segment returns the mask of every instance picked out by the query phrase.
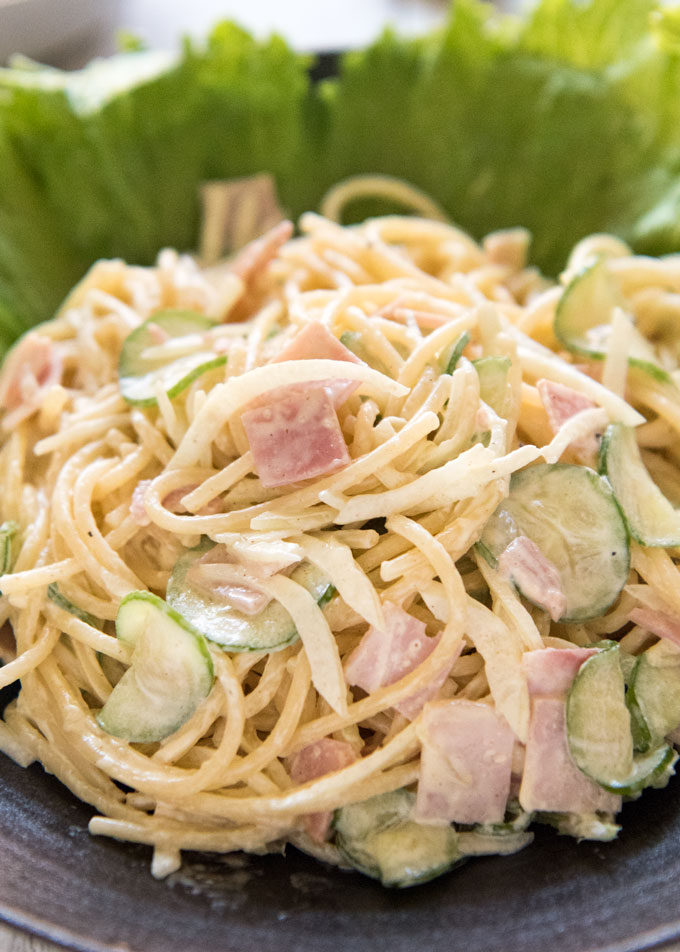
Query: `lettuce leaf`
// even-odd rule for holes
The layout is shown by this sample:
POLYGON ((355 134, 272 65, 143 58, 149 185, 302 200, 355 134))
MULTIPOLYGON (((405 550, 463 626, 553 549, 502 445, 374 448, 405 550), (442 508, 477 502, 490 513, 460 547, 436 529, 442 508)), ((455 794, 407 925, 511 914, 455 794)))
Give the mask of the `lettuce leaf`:
MULTIPOLYGON (((533 258, 546 272, 557 273, 575 241, 591 231, 614 231, 646 253, 680 250, 680 11, 648 0, 541 0, 524 19, 502 16, 480 0, 457 0, 444 28, 422 39, 404 40, 389 31, 366 50, 345 55, 338 78, 313 85, 308 78, 308 60, 293 53, 279 37, 260 43, 233 24, 219 24, 202 47, 187 43, 178 58, 134 50, 71 75, 23 61, 0 75, 0 351, 25 327, 50 317, 66 292, 98 256, 117 256, 149 264, 162 246, 192 249, 197 239, 200 182, 271 170, 291 216, 316 206, 327 188, 349 174, 377 172, 402 176, 432 194, 458 224, 478 237, 495 228, 524 224, 534 232, 533 258)), ((355 218, 366 212, 365 206, 348 210, 355 218)))
POLYGON ((647 0, 543 0, 527 21, 497 20, 487 7, 472 0, 458 0, 445 30, 423 42, 406 42, 388 34, 369 50, 346 57, 340 81, 325 88, 330 138, 326 185, 356 171, 379 171, 403 176, 433 195, 462 227, 479 237, 491 229, 523 224, 534 233, 533 257, 547 272, 557 272, 575 241, 591 231, 612 230, 644 250, 659 252, 679 247, 677 154, 679 69, 677 55, 659 42, 659 23, 652 29, 655 5, 647 0))
POLYGON ((0 76, 0 350, 21 329, 50 317, 68 290, 97 258, 121 256, 135 263, 149 264, 164 245, 188 250, 195 246, 199 217, 199 185, 208 178, 224 178, 271 169, 284 191, 295 178, 295 163, 302 127, 303 102, 309 94, 306 58, 294 54, 279 37, 260 44, 234 24, 220 24, 201 50, 187 44, 180 59, 147 52, 129 52, 71 74, 21 61, 0 76))

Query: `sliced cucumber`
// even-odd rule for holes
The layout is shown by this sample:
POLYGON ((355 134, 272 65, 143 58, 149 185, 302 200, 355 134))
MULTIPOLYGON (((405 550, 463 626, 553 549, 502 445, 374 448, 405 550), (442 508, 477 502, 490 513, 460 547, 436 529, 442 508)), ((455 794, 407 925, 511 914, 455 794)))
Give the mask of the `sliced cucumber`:
POLYGON ((384 363, 371 354, 366 347, 361 333, 354 331, 345 331, 339 338, 340 343, 342 344, 357 357, 369 366, 381 372, 389 375, 384 363))
POLYGON ((664 787, 674 772, 674 768, 678 756, 671 746, 664 744, 644 754, 637 754, 634 759, 633 769, 630 775, 624 781, 611 783, 606 787, 610 792, 630 798, 636 797, 646 788, 650 786, 656 788, 664 787))
POLYGON ((637 661, 630 680, 628 695, 629 705, 641 719, 635 744, 643 751, 656 746, 670 733, 680 725, 680 653, 656 649, 664 647, 660 645, 641 654, 637 661))
POLYGON ((600 453, 600 471, 607 476, 625 516, 631 535, 644 546, 670 547, 680 545, 680 511, 673 506, 652 479, 642 461, 634 430, 619 423, 608 425, 605 432, 600 453))
POLYGON ((0 526, 0 574, 6 574, 12 571, 14 560, 14 549, 13 542, 19 528, 18 524, 13 521, 5 521, 0 526))
POLYGON ((503 821, 498 823, 494 823, 474 824, 473 831, 481 834, 495 836, 505 836, 525 832, 529 827, 532 820, 533 814, 523 810, 518 800, 514 799, 508 801, 506 809, 506 815, 503 821))
POLYGON ((464 859, 458 847, 458 835, 452 826, 427 826, 416 823, 411 818, 416 795, 404 789, 376 796, 362 802, 343 807, 336 811, 333 822, 337 845, 344 858, 359 871, 382 882, 384 886, 404 888, 428 881, 442 874, 464 859))
POLYGON ((480 387, 480 398, 484 402, 501 417, 506 418, 509 412, 510 396, 508 384, 508 376, 512 361, 507 357, 489 356, 472 361, 479 377, 480 387))
MULTIPOLYGON (((607 259, 600 257, 589 262, 572 279, 565 289, 556 309, 554 328, 556 336, 567 349, 578 354, 601 360, 608 353, 611 330, 611 320, 614 308, 623 306, 624 302, 608 269, 607 259)), ((659 364, 654 348, 637 329, 633 328, 629 364, 639 368, 661 382, 671 382, 671 377, 659 364)))
POLYGON ((66 611, 86 623, 95 628, 102 629, 104 624, 103 621, 77 606, 66 597, 59 589, 57 583, 53 583, 48 586, 47 593, 49 599, 60 608, 66 611))
POLYGON ((459 849, 465 855, 510 854, 518 851, 533 841, 533 833, 527 832, 534 815, 523 810, 517 800, 508 802, 505 819, 498 823, 475 824, 470 830, 459 830, 459 849))
POLYGON ((156 389, 158 383, 171 399, 177 396, 198 377, 207 371, 225 364, 227 359, 225 355, 216 355, 206 341, 206 332, 216 326, 216 322, 206 316, 196 312, 181 310, 166 310, 155 314, 131 333, 124 342, 119 361, 119 382, 122 396, 127 402, 142 406, 152 406, 157 404, 156 389), (161 336, 168 338, 164 342, 158 340, 159 328, 161 336), (162 354, 165 346, 168 353, 162 354), (149 355, 153 347, 155 354, 149 355))
POLYGON ((118 639, 134 648, 131 665, 116 685, 97 718, 99 724, 107 733, 134 742, 152 742, 161 740, 173 733, 191 716, 212 687, 214 672, 211 656, 203 636, 161 599, 149 592, 139 591, 128 594, 121 603, 116 620, 116 631, 118 639))
POLYGON ((454 344, 449 357, 445 365, 445 373, 450 375, 453 374, 466 346, 469 344, 471 337, 469 331, 464 331, 454 344))
POLYGON ((619 645, 613 645, 588 658, 581 666, 572 683, 567 700, 567 730, 570 752, 575 762, 582 772, 601 785, 609 788, 611 784, 624 782, 633 772, 633 745, 630 723, 630 716, 625 700, 625 683, 619 660, 619 645))
POLYGON ((514 539, 521 535, 530 538, 558 571, 567 606, 561 622, 578 622, 601 616, 616 599, 627 579, 630 557, 627 530, 612 490, 605 479, 586 467, 568 464, 539 464, 515 473, 511 478, 510 493, 487 522, 481 538, 480 551, 494 567, 500 555, 514 539))
POLYGON ((629 797, 637 796, 646 786, 663 786, 667 781, 677 757, 665 743, 646 753, 634 755, 630 713, 626 704, 624 676, 620 666, 617 645, 601 651, 583 663, 572 684, 567 700, 567 730, 570 752, 577 766, 590 778, 610 792, 629 797))
POLYGON ((613 814, 599 813, 577 814, 549 812, 539 812, 534 815, 535 822, 549 825, 556 829, 560 834, 570 836, 579 840, 590 840, 608 842, 616 838, 621 828, 616 822, 613 814))
POLYGON ((531 832, 522 832, 508 833, 501 835, 482 832, 475 830, 460 833, 458 837, 458 844, 460 852, 465 856, 494 855, 509 855, 522 849, 533 841, 535 835, 531 832))
MULTIPOLYGON (((166 595, 167 602, 210 640, 231 651, 270 651, 282 648, 296 639, 298 634, 291 617, 279 602, 272 601, 257 615, 245 615, 205 589, 191 583, 187 576, 188 569, 211 548, 214 543, 208 542, 188 552, 178 560, 169 579, 166 595)), ((335 591, 326 576, 310 563, 303 563, 291 573, 291 579, 304 587, 316 600, 321 607, 329 601, 335 591)))

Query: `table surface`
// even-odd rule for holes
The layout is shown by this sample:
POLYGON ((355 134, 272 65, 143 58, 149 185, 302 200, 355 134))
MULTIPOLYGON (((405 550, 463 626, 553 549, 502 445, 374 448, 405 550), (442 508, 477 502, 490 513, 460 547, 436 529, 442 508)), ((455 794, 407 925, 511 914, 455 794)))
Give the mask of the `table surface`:
MULTIPOLYGON (((319 17, 320 6, 316 0, 261 0, 254 4, 249 0, 192 0, 191 4, 171 3, 166 0, 106 0, 108 15, 100 19, 87 35, 80 34, 72 44, 42 51, 45 61, 68 67, 80 66, 94 55, 107 54, 115 48, 115 30, 121 26, 144 38, 148 44, 165 48, 175 47, 184 32, 201 37, 217 19, 233 15, 260 37, 274 30, 285 33, 292 44, 301 50, 323 50, 328 45, 323 42, 324 34, 335 38, 336 48, 353 47, 367 43, 390 20, 398 20, 405 32, 416 33, 425 31, 441 20, 447 5, 446 0, 324 0, 323 17, 319 17)), ((0 952, 57 952, 59 947, 0 924, 0 952)), ((498 0, 499 6, 510 8, 522 0, 498 0)), ((680 952, 680 942, 664 947, 665 952, 680 952)), ((25 50, 33 56, 35 51, 25 50)))

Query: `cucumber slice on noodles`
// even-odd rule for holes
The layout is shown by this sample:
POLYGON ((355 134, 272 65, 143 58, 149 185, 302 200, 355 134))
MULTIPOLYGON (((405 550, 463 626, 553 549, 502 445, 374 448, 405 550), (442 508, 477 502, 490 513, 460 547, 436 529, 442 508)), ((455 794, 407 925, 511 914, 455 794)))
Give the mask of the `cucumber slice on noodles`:
POLYGON ((630 725, 630 716, 625 700, 625 683, 618 656, 619 650, 617 645, 599 651, 582 664, 571 686, 567 700, 567 731, 571 754, 578 767, 593 780, 604 786, 623 782, 633 771, 633 744, 630 725))
POLYGON ((8 574, 12 569, 14 560, 13 545, 13 541, 18 531, 19 527, 17 523, 13 521, 5 521, 0 526, 0 574, 8 574))
POLYGON ((99 725, 109 734, 135 742, 159 741, 173 733, 188 720, 211 689, 214 678, 212 658, 203 636, 161 599, 149 592, 139 591, 128 594, 121 603, 116 620, 117 639, 134 648, 131 665, 116 685, 97 718, 99 725))
POLYGON ((600 471, 607 476, 626 519, 631 534, 635 540, 645 546, 656 547, 680 546, 680 511, 673 506, 652 479, 642 461, 634 430, 619 423, 609 425, 605 432, 600 453, 600 471))
POLYGON ((509 494, 488 521, 482 533, 480 551, 493 565, 511 542, 519 536, 528 536, 558 571, 567 607, 560 621, 578 622, 601 616, 616 599, 627 579, 630 557, 626 526, 608 482, 589 468, 570 464, 539 464, 515 473, 511 478, 509 494))
POLYGON ((156 388, 159 384, 171 399, 177 396, 202 374, 211 369, 224 365, 227 359, 225 355, 216 355, 206 340, 206 332, 217 326, 215 321, 197 312, 180 310, 168 310, 157 313, 129 334, 124 342, 119 361, 119 382, 122 396, 127 402, 142 406, 157 405, 156 388))
POLYGON ((632 797, 651 785, 660 785, 667 780, 676 758, 674 753, 665 743, 644 754, 634 755, 630 713, 626 704, 624 679, 618 656, 618 645, 601 651, 584 662, 573 681, 567 700, 567 732, 570 751, 575 763, 585 774, 610 792, 632 797))
POLYGON ((464 331, 456 341, 445 364, 445 373, 449 374, 453 374, 466 346, 467 346, 471 338, 469 331, 464 331))
POLYGON ((508 376, 511 365, 509 357, 495 356, 489 356, 472 361, 479 377, 480 387, 480 398, 502 418, 507 417, 510 409, 510 397, 508 381, 508 376))
POLYGON ((102 620, 94 616, 90 613, 80 608, 68 599, 60 590, 57 583, 51 583, 48 587, 47 593, 49 600, 59 607, 86 623, 95 628, 102 629, 104 624, 102 620))
POLYGON ((680 725, 680 652, 661 642, 639 656, 632 674, 629 686, 629 705, 641 716, 644 727, 636 739, 637 746, 645 750, 662 742, 664 738, 680 725))
POLYGON ((367 800, 340 808, 335 813, 333 822, 337 845, 344 858, 353 866, 366 875, 379 880, 385 886, 404 888, 428 881, 442 874, 464 859, 458 847, 458 835, 452 826, 429 826, 418 824, 411 819, 416 794, 403 789, 375 796, 367 800))
MULTIPOLYGON (((609 350, 611 333, 611 318, 616 307, 623 307, 624 303, 613 278, 609 271, 606 258, 599 257, 591 260, 575 275, 565 289, 556 309, 554 328, 556 336, 567 349, 575 353, 600 360, 604 358, 609 350)), ((671 382, 671 377, 659 364, 654 348, 637 329, 633 327, 629 363, 662 382, 671 382)))
MULTIPOLYGON (((291 617, 279 602, 272 601, 256 615, 248 615, 236 609, 201 586, 192 583, 189 568, 214 545, 210 541, 190 550, 178 560, 169 579, 166 596, 169 605, 178 611, 209 640, 231 651, 270 651, 283 648, 299 636, 291 617)), ((326 604, 335 592, 327 577, 309 563, 303 563, 291 572, 290 578, 311 593, 321 607, 326 604)))

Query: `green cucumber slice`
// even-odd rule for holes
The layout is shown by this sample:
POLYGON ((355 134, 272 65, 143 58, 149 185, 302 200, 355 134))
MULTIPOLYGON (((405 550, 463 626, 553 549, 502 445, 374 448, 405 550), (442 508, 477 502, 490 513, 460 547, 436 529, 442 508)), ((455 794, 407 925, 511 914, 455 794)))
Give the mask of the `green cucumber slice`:
POLYGON ((485 835, 502 837, 525 832, 532 822, 533 814, 525 811, 521 807, 518 800, 512 799, 507 802, 506 815, 503 821, 495 823, 474 824, 472 831, 485 835))
MULTIPOLYGON (((198 630, 211 641, 230 651, 270 651, 280 649, 297 639, 298 634, 291 617, 279 602, 271 601, 258 615, 248 615, 239 611, 201 587, 194 585, 187 578, 188 569, 214 545, 211 541, 187 552, 178 560, 169 579, 166 596, 169 605, 179 612, 198 630)), ((327 578, 314 566, 309 563, 303 563, 291 572, 290 578, 309 591, 321 607, 329 601, 335 590, 327 578)))
POLYGON ((342 344, 357 357, 369 366, 381 372, 389 375, 384 363, 371 354, 366 347, 362 334, 356 331, 344 331, 339 338, 340 343, 342 344))
POLYGON ((552 826, 560 835, 567 835, 580 840, 590 840, 608 842, 616 838, 621 828, 616 822, 613 814, 601 813, 578 814, 549 812, 537 812, 533 817, 536 822, 552 826))
POLYGON ((519 851, 531 843, 534 838, 533 832, 523 832, 507 833, 502 835, 482 832, 475 830, 459 833, 458 840, 459 851, 465 856, 498 855, 509 855, 519 851))
POLYGON ((661 788, 665 786, 674 772, 674 768, 678 756, 671 746, 665 744, 643 754, 637 754, 634 759, 632 772, 624 781, 610 783, 606 788, 611 792, 629 798, 635 798, 647 787, 661 788))
MULTIPOLYGON (((598 257, 587 263, 572 279, 565 289, 556 309, 554 328, 556 336, 565 347, 574 353, 601 360, 607 355, 611 330, 611 319, 614 308, 623 306, 624 302, 608 269, 606 257, 598 257)), ((671 377, 659 364, 654 348, 638 330, 634 328, 630 350, 629 363, 660 381, 671 382, 671 377)))
POLYGON ((104 624, 102 620, 94 616, 88 612, 80 608, 68 599, 60 590, 57 583, 51 583, 48 587, 47 591, 48 599, 61 608, 86 623, 95 628, 102 629, 104 624))
POLYGON ((608 425, 604 435, 600 453, 600 472, 606 474, 625 517, 630 533, 634 539, 644 546, 668 547, 680 545, 680 510, 676 509, 661 491, 649 474, 641 458, 634 430, 619 423, 608 425))
POLYGON ((639 732, 635 744, 643 751, 660 744, 663 739, 680 725, 680 654, 668 650, 660 643, 639 656, 631 677, 628 693, 629 705, 641 720, 638 727, 639 732))
POLYGON ((449 357, 445 365, 445 373, 451 375, 453 374, 465 348, 470 341, 471 337, 469 331, 464 331, 454 344, 449 357))
POLYGON ((111 735, 135 742, 156 742, 169 736, 188 720, 211 689, 214 678, 212 658, 203 636, 161 599, 146 590, 129 593, 122 601, 116 619, 116 631, 118 639, 134 648, 131 665, 116 685, 97 718, 100 727, 111 735))
POLYGON ((167 310, 158 313, 130 333, 124 342, 119 361, 119 382, 122 396, 129 403, 141 406, 153 406, 157 404, 156 387, 160 383, 170 399, 176 397, 198 377, 207 371, 226 364, 226 355, 216 355, 210 348, 206 340, 206 332, 216 326, 216 322, 201 313, 184 310, 167 310), (151 348, 162 350, 154 333, 154 328, 159 328, 168 338, 168 354, 147 355, 151 348))
POLYGON ((19 528, 18 524, 13 521, 5 521, 0 526, 0 574, 8 574, 12 569, 14 561, 14 549, 13 542, 19 528))
POLYGON ((634 754, 630 714, 626 703, 624 677, 619 661, 618 645, 601 651, 584 662, 573 681, 567 700, 567 735, 571 754, 578 767, 590 778, 610 792, 633 798, 648 786, 664 786, 670 776, 677 757, 671 747, 663 744, 644 754, 634 754))
POLYGON ((480 389, 480 399, 502 418, 508 417, 510 398, 508 383, 508 376, 512 361, 507 357, 489 356, 472 361, 479 377, 480 389))
POLYGON ((567 699, 567 730, 570 752, 577 766, 594 781, 608 788, 615 783, 623 783, 633 772, 633 746, 629 712, 625 700, 625 682, 619 659, 618 645, 602 649, 583 663, 573 681, 567 699))
POLYGON ((426 882, 442 874, 465 859, 458 848, 458 835, 452 826, 428 826, 416 823, 411 818, 416 795, 403 789, 375 796, 365 801, 340 808, 335 813, 333 823, 338 848, 345 859, 363 874, 379 880, 384 886, 403 888, 426 882))
POLYGON ((501 554, 514 539, 521 535, 529 537, 558 571, 567 606, 561 622, 578 622, 601 616, 616 599, 626 581, 631 561, 626 526, 611 488, 606 480, 589 468, 570 464, 539 464, 515 473, 511 478, 509 494, 488 521, 482 534, 479 551, 495 567, 501 554))

